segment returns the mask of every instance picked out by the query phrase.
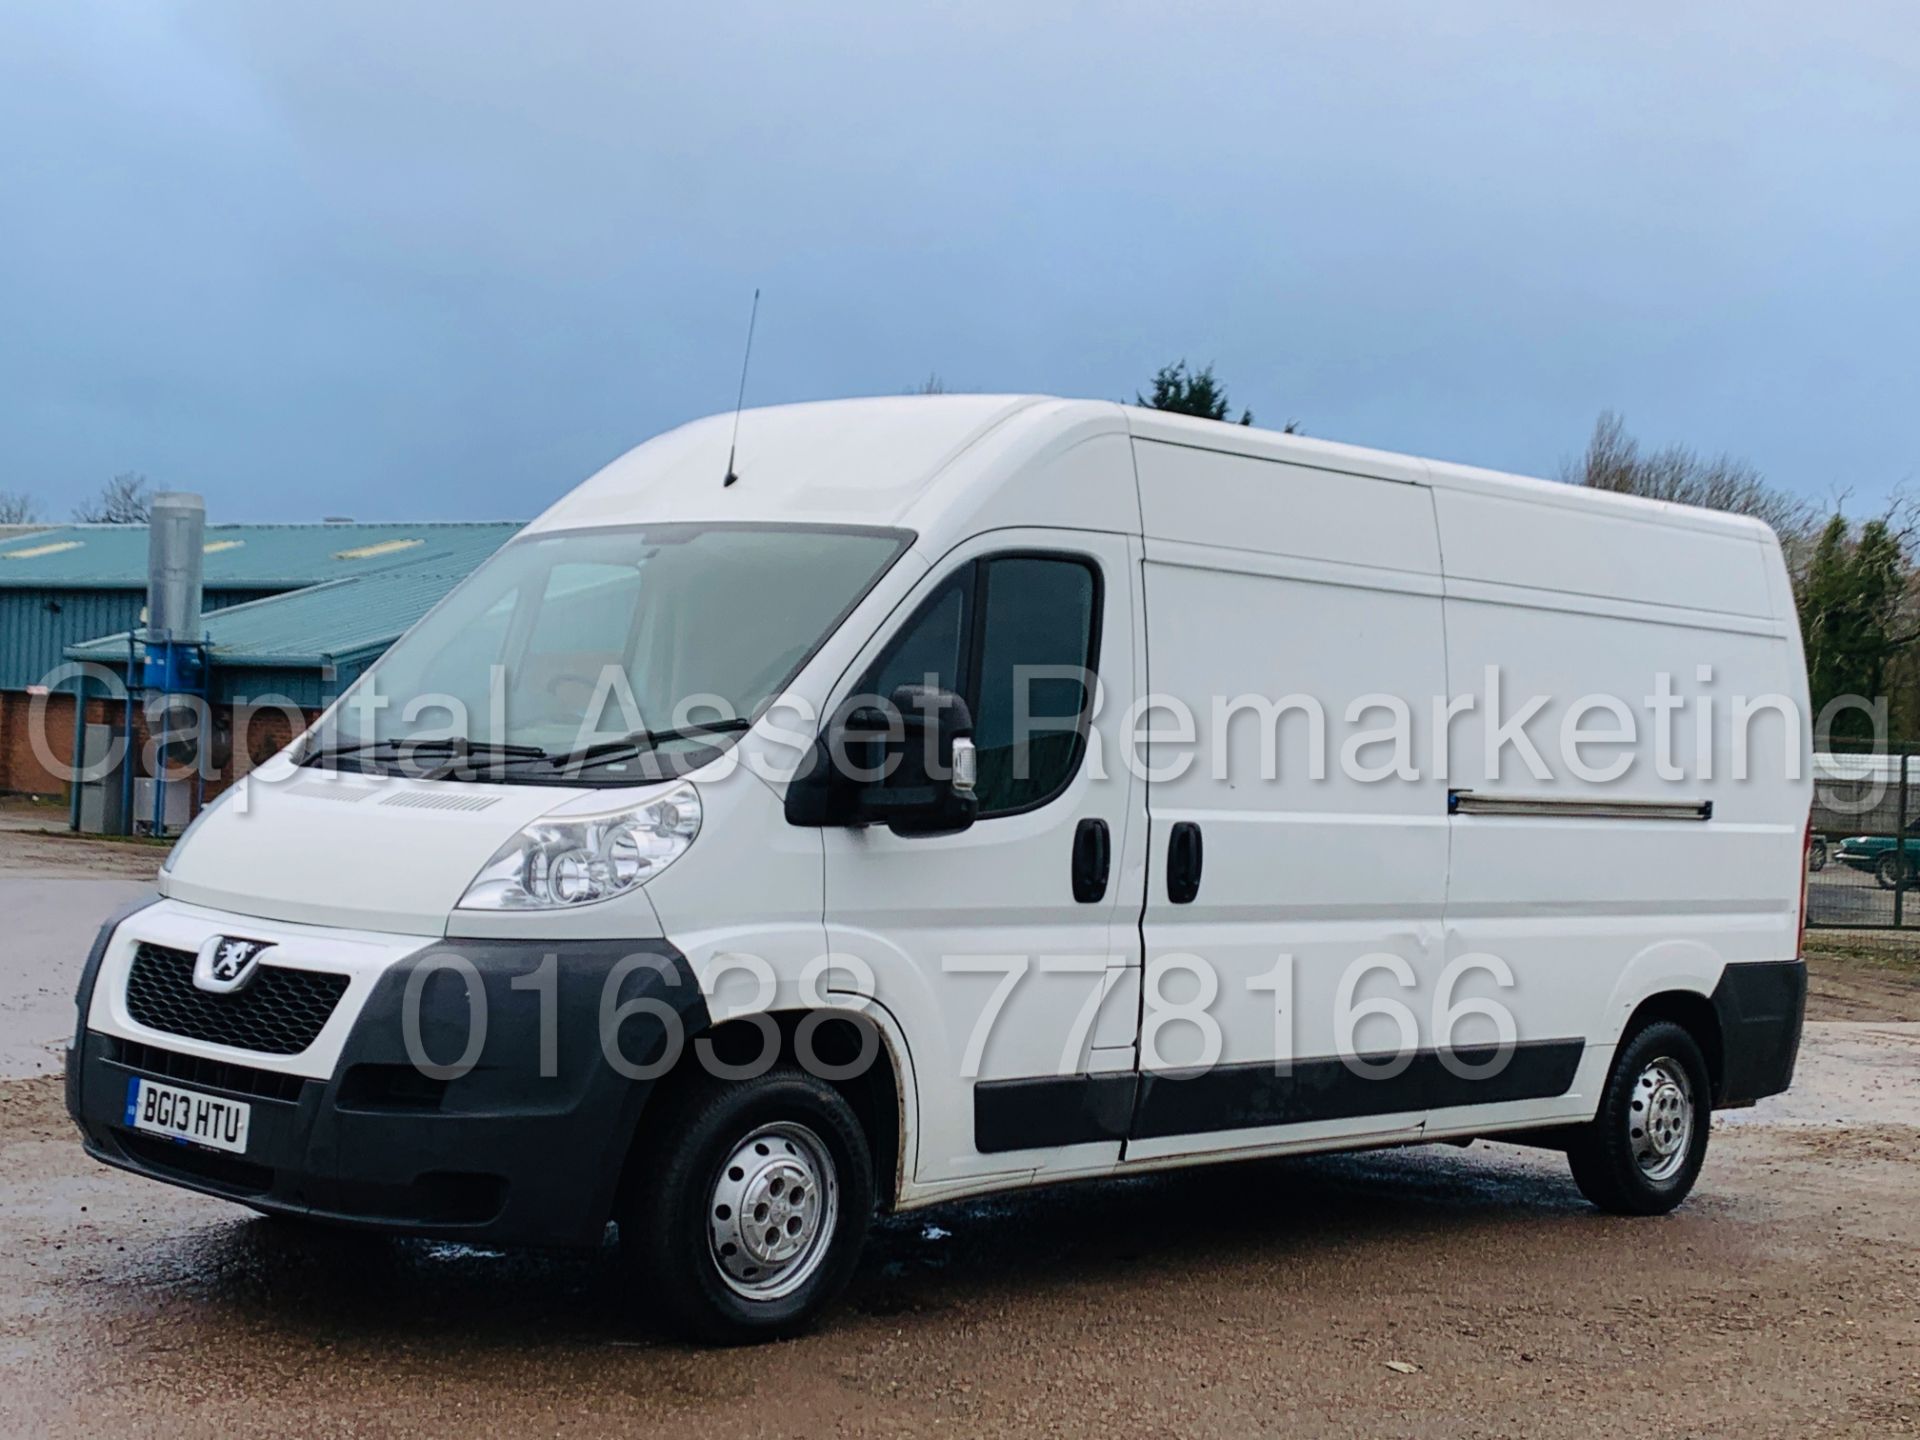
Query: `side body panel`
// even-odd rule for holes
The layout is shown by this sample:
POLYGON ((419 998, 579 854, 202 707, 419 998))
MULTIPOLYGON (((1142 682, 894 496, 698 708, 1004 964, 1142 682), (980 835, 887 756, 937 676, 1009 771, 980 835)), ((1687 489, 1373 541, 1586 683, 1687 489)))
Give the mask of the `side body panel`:
POLYGON ((1734 522, 1648 510, 1601 515, 1521 492, 1498 494, 1437 484, 1433 492, 1446 571, 1446 644, 1451 692, 1477 701, 1451 724, 1449 787, 1479 796, 1710 804, 1710 820, 1462 813, 1454 819, 1444 954, 1477 970, 1469 989, 1514 1014, 1520 1039, 1583 1036, 1588 1046, 1573 1085, 1557 1098, 1435 1112, 1428 1127, 1435 1134, 1589 1119, 1624 1023, 1641 1001, 1667 991, 1712 995, 1726 966, 1793 958, 1801 844, 1808 800, 1805 678, 1790 601, 1777 594, 1778 550, 1769 537, 1734 522))
POLYGON ((1380 1016, 1341 1023, 1372 1000, 1430 988, 1438 963, 1448 844, 1444 784, 1405 777, 1417 757, 1396 755, 1392 742, 1361 746, 1353 757, 1314 753, 1313 736, 1338 736, 1392 724, 1390 697, 1434 693, 1445 681, 1438 554, 1430 504, 1421 486, 1152 441, 1135 441, 1143 513, 1150 691, 1156 696, 1148 791, 1152 841, 1143 925, 1146 956, 1141 1092, 1128 1161, 1340 1140, 1367 1142, 1417 1134, 1426 1104, 1418 1084, 1369 1084, 1336 1057, 1394 1050, 1399 1032, 1380 1016), (1169 888, 1170 851, 1181 826, 1198 830, 1202 865, 1197 894, 1183 903, 1169 888))

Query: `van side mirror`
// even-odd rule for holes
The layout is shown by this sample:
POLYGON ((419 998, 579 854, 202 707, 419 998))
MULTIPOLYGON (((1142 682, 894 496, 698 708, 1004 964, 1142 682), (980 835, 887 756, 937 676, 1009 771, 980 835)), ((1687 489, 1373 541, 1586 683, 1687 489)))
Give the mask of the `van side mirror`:
POLYGON ((936 686, 902 685, 884 703, 856 705, 844 711, 816 740, 806 762, 787 788, 786 813, 789 823, 812 826, 863 826, 880 822, 902 835, 949 832, 968 829, 977 814, 977 760, 970 711, 962 698, 936 686))

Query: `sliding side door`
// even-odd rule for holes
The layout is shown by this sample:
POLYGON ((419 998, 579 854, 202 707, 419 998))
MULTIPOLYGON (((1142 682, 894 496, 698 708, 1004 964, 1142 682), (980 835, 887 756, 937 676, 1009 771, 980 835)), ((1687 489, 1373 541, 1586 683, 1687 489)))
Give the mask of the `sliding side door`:
POLYGON ((1145 962, 1140 1091, 1127 1160, 1417 1135, 1436 1073, 1429 1016, 1437 974, 1448 843, 1445 781, 1428 774, 1409 779, 1445 679, 1439 562, 1430 497, 1424 486, 1136 439, 1143 511, 1149 688, 1163 703, 1153 715, 1147 786, 1151 836, 1143 927, 1145 962), (1389 738, 1353 744, 1367 730, 1389 738))

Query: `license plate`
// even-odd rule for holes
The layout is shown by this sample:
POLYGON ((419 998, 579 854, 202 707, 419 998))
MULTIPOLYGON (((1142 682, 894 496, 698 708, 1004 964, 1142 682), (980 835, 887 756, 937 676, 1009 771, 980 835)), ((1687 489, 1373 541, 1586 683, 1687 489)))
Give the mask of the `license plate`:
POLYGON ((125 1122, 132 1128, 191 1144, 234 1153, 246 1152, 250 1119, 250 1105, 135 1077, 129 1079, 126 1099, 125 1122))

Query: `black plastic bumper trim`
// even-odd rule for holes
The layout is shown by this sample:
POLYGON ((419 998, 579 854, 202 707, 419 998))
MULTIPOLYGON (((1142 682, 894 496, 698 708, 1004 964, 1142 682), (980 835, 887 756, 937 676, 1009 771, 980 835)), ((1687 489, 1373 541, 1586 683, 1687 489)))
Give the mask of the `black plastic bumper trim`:
POLYGON ((332 1079, 304 1081, 284 1097, 259 1095, 243 1074, 183 1078, 169 1061, 143 1066, 156 1052, 83 1030, 69 1091, 74 1115, 95 1158, 146 1176, 267 1209, 405 1233, 498 1244, 595 1245, 601 1240, 650 1083, 622 1075, 602 1057, 599 1028, 602 996, 621 961, 638 954, 655 963, 625 968, 609 1005, 628 1012, 617 1037, 622 1057, 644 1067, 663 1052, 667 1031, 655 1007, 634 1007, 631 1001, 657 997, 677 1014, 688 1042, 709 1025, 704 999, 685 958, 665 942, 438 942, 396 963, 377 982, 354 1026, 332 1079), (141 1074, 207 1090, 224 1077, 252 1108, 248 1153, 231 1158, 127 1130, 123 1105, 128 1081, 141 1074), (419 1034, 426 1053, 444 1063, 465 1050, 470 1011, 463 974, 434 960, 456 955, 471 966, 484 992, 488 1031, 473 1069, 427 1092, 366 1082, 410 1066, 401 1019, 407 980, 417 967, 434 966, 422 989, 419 1034), (511 982, 536 971, 550 954, 555 957, 553 1074, 541 1075, 543 996, 511 982))
MULTIPOLYGON (((1492 1047, 1464 1047, 1444 1057, 1440 1051, 1418 1051, 1397 1074, 1377 1078, 1338 1056, 1295 1061, 1285 1074, 1269 1062, 1220 1066, 1189 1073, 1105 1074, 979 1082, 974 1089, 975 1145, 983 1153, 1122 1139, 1142 1140, 1554 1097, 1568 1093, 1586 1046, 1581 1039, 1516 1043, 1504 1066, 1478 1078, 1470 1072, 1486 1066, 1498 1052, 1492 1047)), ((1381 1068, 1382 1057, 1361 1057, 1366 1067, 1381 1068)))
POLYGON ((1792 1081, 1803 1030, 1808 979, 1804 960, 1728 963, 1710 998, 1719 1023, 1723 1061, 1718 1105, 1738 1107, 1786 1090, 1792 1081))
POLYGON ((80 1060, 87 1031, 86 1025, 98 976, 105 954, 118 927, 132 916, 158 903, 162 897, 156 893, 125 905, 107 917, 98 930, 84 962, 76 990, 76 1023, 74 1036, 67 1053, 65 1064, 65 1095, 68 1112, 77 1121, 80 1117, 83 1070, 80 1060))

